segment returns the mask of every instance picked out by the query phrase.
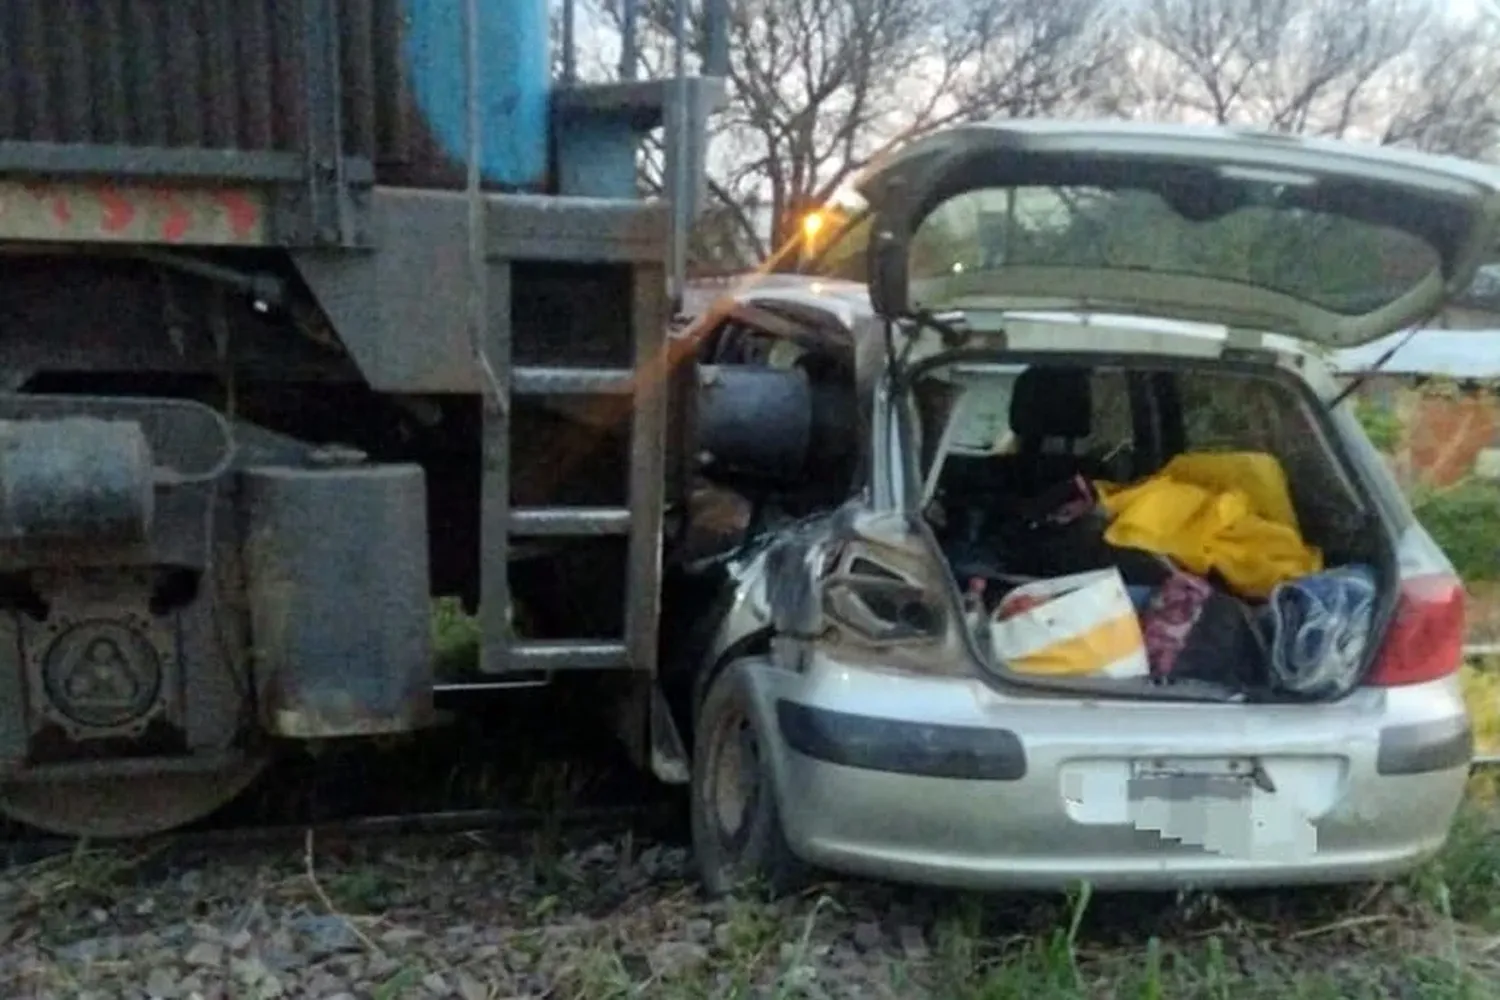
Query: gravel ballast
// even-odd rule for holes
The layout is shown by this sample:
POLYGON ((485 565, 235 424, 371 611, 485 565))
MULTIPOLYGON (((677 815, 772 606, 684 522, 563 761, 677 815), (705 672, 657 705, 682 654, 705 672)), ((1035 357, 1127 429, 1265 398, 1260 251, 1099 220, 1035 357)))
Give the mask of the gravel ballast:
POLYGON ((694 883, 687 848, 673 842, 633 846, 628 835, 565 847, 539 836, 501 841, 482 834, 386 842, 232 850, 195 858, 136 848, 75 854, 0 872, 0 996, 61 1000, 322 998, 326 1000, 707 997, 907 998, 953 1000, 1011 997, 1474 997, 1498 995, 1481 927, 1433 917, 1417 883, 1380 889, 1211 897, 974 897, 852 882, 829 882, 792 899, 707 901, 694 883))

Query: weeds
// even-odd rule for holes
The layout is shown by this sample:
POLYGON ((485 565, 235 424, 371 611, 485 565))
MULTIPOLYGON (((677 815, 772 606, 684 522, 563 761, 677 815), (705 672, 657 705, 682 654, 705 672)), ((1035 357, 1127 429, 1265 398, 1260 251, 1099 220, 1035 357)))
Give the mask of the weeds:
MULTIPOLYGON (((506 968, 534 970, 553 995, 581 1000, 811 1000, 843 995, 942 1000, 1357 1000, 1398 996, 1426 1000, 1475 1000, 1500 993, 1500 777, 1479 775, 1441 855, 1407 878, 1380 889, 1219 895, 1204 892, 1136 906, 1097 896, 1085 884, 1059 903, 1029 896, 1025 904, 966 895, 924 894, 927 954, 886 947, 857 957, 865 983, 858 991, 832 985, 854 952, 850 897, 870 889, 835 885, 804 900, 769 904, 757 894, 710 909, 693 900, 690 886, 645 889, 614 914, 584 919, 574 905, 585 889, 556 828, 538 830, 520 877, 530 894, 501 918, 516 923, 502 948, 506 968), (711 935, 685 933, 711 911, 711 935)), ((438 969, 466 1000, 526 995, 514 979, 488 973, 466 955, 447 968, 404 954, 382 936, 413 882, 375 859, 333 863, 316 878, 326 892, 325 909, 354 915, 391 952, 392 963, 363 995, 391 998, 424 995, 426 970, 438 969)), ((89 921, 91 910, 117 907, 143 878, 139 852, 81 847, 71 854, 7 872, 0 881, 0 948, 5 947, 8 920, 17 935, 67 909, 89 921)), ((505 798, 543 809, 561 808, 579 795, 584 774, 564 763, 548 768, 505 762, 529 781, 505 780, 505 798)), ((1463 677, 1480 742, 1500 751, 1500 673, 1470 669, 1463 677)), ((456 615, 444 634, 463 640, 465 620, 456 615)), ((626 842, 618 852, 621 868, 630 868, 635 846, 626 842)))
POLYGON ((379 913, 392 891, 392 882, 384 872, 375 867, 360 867, 347 871, 338 873, 327 880, 326 892, 337 909, 355 914, 379 913))
POLYGON ((1481 660, 1476 660, 1465 667, 1461 674, 1465 697, 1473 721, 1476 751, 1480 753, 1500 753, 1500 658, 1490 657, 1481 660))
POLYGON ((471 676, 477 668, 481 634, 477 618, 466 613, 459 599, 454 597, 436 598, 433 603, 432 628, 434 655, 434 671, 441 680, 457 680, 471 676))
POLYGON ((16 888, 16 900, 10 905, 17 916, 47 915, 66 905, 81 906, 112 905, 128 894, 130 878, 150 857, 150 852, 128 853, 122 850, 93 850, 86 840, 80 840, 73 851, 12 869, 5 873, 16 888))
MULTIPOLYGON (((1496 838, 1495 780, 1479 777, 1446 850, 1418 873, 1384 889, 1216 895, 1204 893, 1139 901, 1095 895, 1086 884, 1056 903, 1034 895, 1023 900, 918 892, 927 949, 921 954, 885 946, 857 957, 863 984, 852 992, 847 981, 853 924, 886 889, 835 884, 810 897, 772 904, 754 896, 705 909, 689 886, 657 887, 611 912, 586 917, 578 910, 568 865, 554 863, 556 845, 539 843, 533 865, 522 868, 531 895, 508 913, 515 929, 503 942, 504 965, 541 974, 552 995, 580 1000, 813 1000, 848 995, 939 1000, 1357 1000, 1396 996, 1433 1000, 1473 1000, 1500 995, 1493 954, 1500 925, 1500 838, 1496 838), (713 933, 688 933, 709 914, 713 933)), ((455 954, 446 967, 383 936, 408 887, 390 875, 390 860, 335 861, 318 875, 332 908, 355 915, 390 952, 391 964, 368 989, 371 996, 419 996, 429 970, 462 987, 464 1000, 524 995, 515 982, 455 954)), ((7 875, 22 886, 37 916, 70 898, 75 910, 123 898, 142 876, 126 853, 83 851, 7 875)))

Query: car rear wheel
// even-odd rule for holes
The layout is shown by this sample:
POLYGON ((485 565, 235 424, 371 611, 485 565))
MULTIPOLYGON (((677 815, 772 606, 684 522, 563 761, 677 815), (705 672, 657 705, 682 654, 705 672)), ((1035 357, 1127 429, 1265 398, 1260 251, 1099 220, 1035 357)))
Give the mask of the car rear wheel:
POLYGON ((691 825, 696 861, 706 893, 717 896, 759 887, 777 896, 793 890, 801 880, 802 867, 787 845, 776 803, 769 762, 762 750, 769 735, 761 732, 753 712, 742 662, 728 664, 711 681, 697 711, 691 791, 691 825))

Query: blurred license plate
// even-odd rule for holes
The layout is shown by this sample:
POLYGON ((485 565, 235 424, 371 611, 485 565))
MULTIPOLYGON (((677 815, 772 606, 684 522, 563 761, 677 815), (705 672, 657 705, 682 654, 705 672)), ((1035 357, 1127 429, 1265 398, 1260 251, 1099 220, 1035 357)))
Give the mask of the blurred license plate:
POLYGON ((1126 826, 1155 833, 1165 846, 1182 845, 1233 858, 1249 860, 1290 860, 1316 851, 1316 831, 1299 795, 1283 795, 1254 761, 1242 759, 1149 760, 1072 761, 1062 770, 1064 807, 1074 821, 1089 825, 1126 826))

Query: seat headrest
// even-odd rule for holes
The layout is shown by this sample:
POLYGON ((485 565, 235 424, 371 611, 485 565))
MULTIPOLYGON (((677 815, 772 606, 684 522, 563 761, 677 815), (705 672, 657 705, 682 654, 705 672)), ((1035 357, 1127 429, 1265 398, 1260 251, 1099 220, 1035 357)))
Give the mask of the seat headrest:
POLYGON ((1018 376, 1013 391, 1009 420, 1012 432, 1024 441, 1048 438, 1080 439, 1090 435, 1092 420, 1092 398, 1090 372, 1082 368, 1054 366, 1030 366, 1018 376))

